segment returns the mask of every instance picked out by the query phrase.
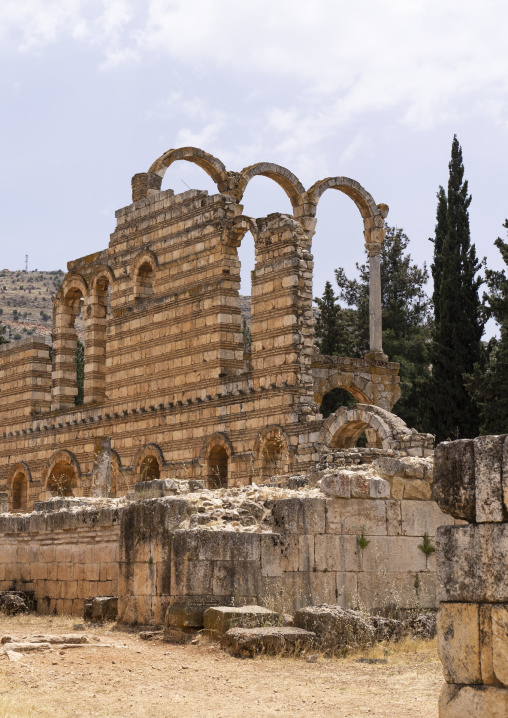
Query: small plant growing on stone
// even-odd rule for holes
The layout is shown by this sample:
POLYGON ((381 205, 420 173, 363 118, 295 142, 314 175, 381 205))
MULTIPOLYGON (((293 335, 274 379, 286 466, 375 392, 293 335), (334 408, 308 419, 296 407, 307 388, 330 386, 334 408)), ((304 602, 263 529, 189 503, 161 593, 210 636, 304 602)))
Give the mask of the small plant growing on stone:
POLYGON ((418 545, 418 547, 427 557, 435 553, 436 549, 432 543, 429 537, 427 532, 425 532, 423 538, 423 543, 418 545))
POLYGON ((357 542, 360 547, 362 550, 366 548, 369 545, 370 541, 365 537, 364 533, 365 529, 362 529, 361 535, 357 536, 357 542))

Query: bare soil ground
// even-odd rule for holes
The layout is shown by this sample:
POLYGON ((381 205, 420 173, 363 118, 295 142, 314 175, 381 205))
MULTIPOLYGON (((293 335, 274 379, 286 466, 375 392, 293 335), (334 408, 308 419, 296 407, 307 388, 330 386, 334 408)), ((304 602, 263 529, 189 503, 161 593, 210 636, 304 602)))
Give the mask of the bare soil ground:
MULTIPOLYGON (((110 627, 87 629, 87 635, 94 635, 109 647, 80 646, 76 648, 23 654, 20 661, 12 662, 4 655, 0 655, 0 718, 73 718, 77 717, 196 718, 262 718, 274 716, 295 716, 299 718, 359 718, 437 718, 437 697, 443 679, 434 641, 406 641, 396 646, 380 646, 343 658, 319 657, 317 663, 309 663, 303 658, 262 657, 242 660, 222 652, 218 646, 203 638, 195 645, 177 646, 158 640, 144 641, 136 634, 110 627), (358 658, 385 658, 386 664, 358 663, 358 658)), ((71 632, 77 619, 63 617, 52 618, 32 615, 10 617, 0 616, 0 637, 71 632)))

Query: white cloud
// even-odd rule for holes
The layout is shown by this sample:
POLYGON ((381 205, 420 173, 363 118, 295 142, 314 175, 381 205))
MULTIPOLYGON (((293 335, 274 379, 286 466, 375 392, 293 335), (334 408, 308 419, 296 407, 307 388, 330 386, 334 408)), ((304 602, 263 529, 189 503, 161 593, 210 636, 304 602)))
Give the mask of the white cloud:
MULTIPOLYGON (((256 120, 280 135, 275 144, 282 155, 293 155, 297 147, 311 147, 367 113, 397 110, 399 120, 415 130, 429 128, 465 111, 481 113, 491 121, 500 122, 506 113, 508 82, 508 56, 505 39, 508 21, 508 5, 502 0, 368 0, 355 3, 343 0, 247 0, 241 3, 234 0, 12 0, 4 0, 0 6, 0 37, 5 45, 27 53, 69 38, 92 45, 102 53, 101 69, 120 72, 124 64, 142 62, 151 65, 169 62, 191 78, 194 71, 223 73, 242 80, 245 95, 256 94, 256 85, 265 91, 259 102, 273 110, 243 108, 252 126, 256 120), (279 97, 279 89, 290 83, 295 95, 289 106, 279 97)), ((212 109, 212 116, 205 117, 199 101, 178 96, 173 98, 177 112, 204 124, 202 129, 181 129, 181 137, 215 137, 226 125, 220 117, 225 108, 212 109)), ((173 114, 170 98, 165 108, 161 106, 153 112, 173 114)))

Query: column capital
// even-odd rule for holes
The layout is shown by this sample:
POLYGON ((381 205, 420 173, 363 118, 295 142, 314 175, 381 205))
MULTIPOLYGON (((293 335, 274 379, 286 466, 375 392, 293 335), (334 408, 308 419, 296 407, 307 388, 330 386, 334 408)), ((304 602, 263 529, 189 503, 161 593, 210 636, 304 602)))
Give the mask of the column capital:
POLYGON ((369 257, 373 257, 380 256, 382 246, 381 243, 379 243, 369 242, 365 244, 365 248, 367 249, 369 256, 369 257))

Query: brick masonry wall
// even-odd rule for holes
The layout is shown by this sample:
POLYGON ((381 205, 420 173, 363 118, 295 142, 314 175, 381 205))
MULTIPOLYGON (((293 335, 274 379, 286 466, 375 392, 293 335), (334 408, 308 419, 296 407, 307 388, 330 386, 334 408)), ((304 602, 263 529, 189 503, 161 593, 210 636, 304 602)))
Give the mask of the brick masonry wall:
POLYGON ((37 610, 41 613, 83 616, 83 600, 99 595, 118 595, 118 552, 120 528, 120 510, 113 508, 87 509, 72 512, 34 513, 27 515, 0 516, 0 590, 18 589, 35 591, 37 602, 37 610))

